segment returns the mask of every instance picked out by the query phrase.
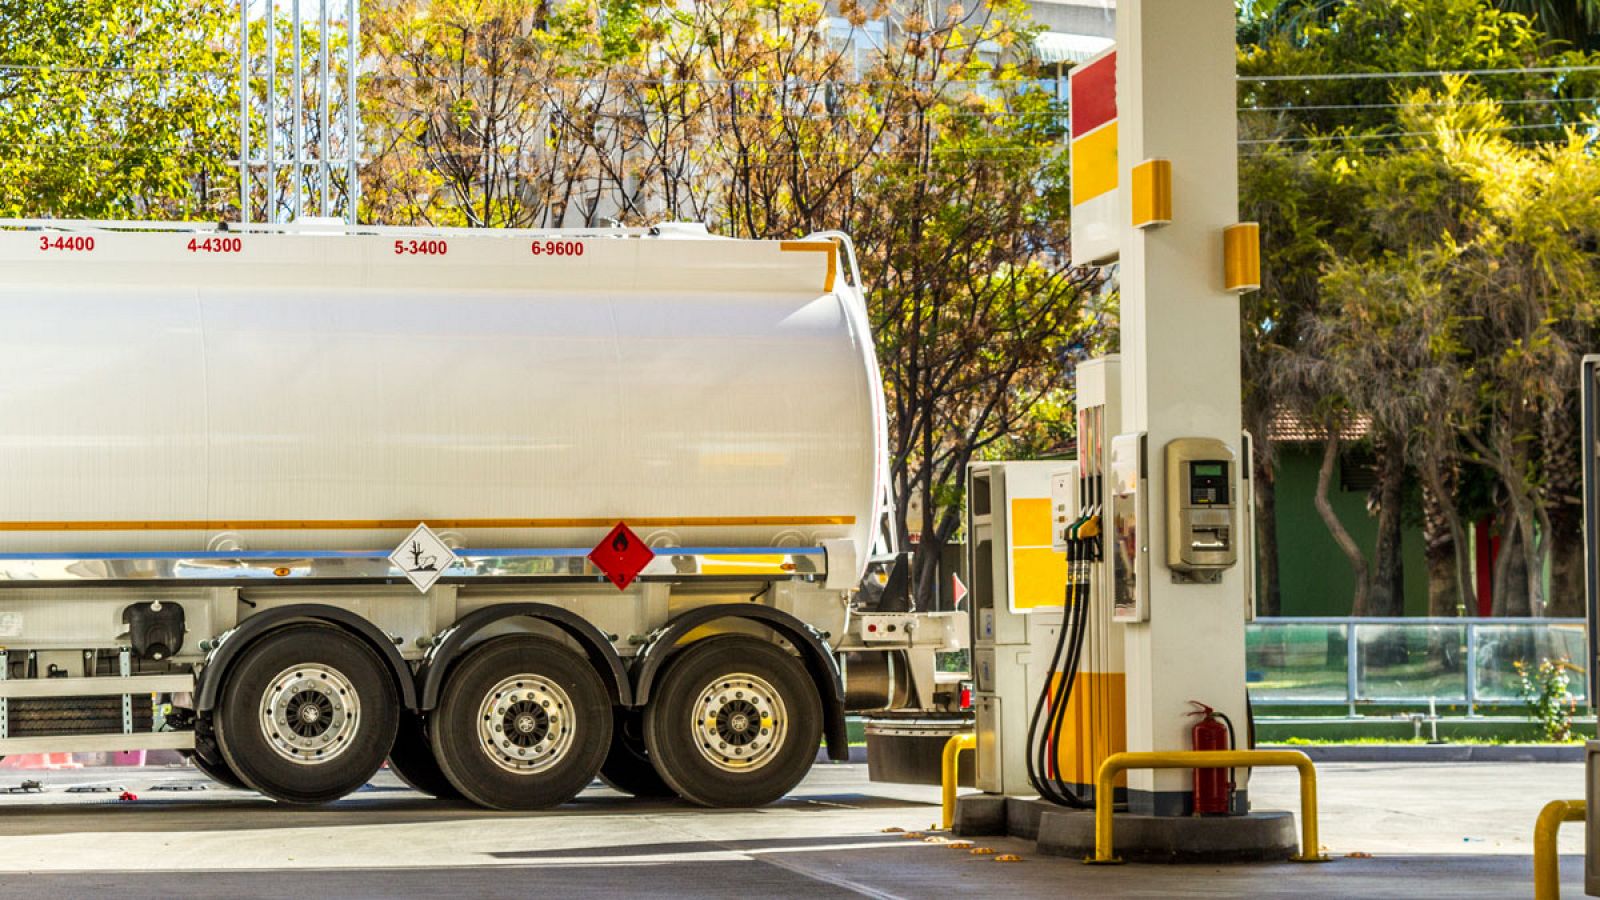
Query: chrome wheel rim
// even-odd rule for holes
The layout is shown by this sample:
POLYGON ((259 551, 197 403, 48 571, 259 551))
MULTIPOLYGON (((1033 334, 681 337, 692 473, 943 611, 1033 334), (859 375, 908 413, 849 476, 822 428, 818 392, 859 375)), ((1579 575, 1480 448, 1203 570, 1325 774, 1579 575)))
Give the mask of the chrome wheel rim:
POLYGON ((562 687, 549 679, 534 674, 520 674, 502 680, 487 693, 478 711, 477 728, 480 747, 497 766, 515 774, 524 775, 543 772, 563 761, 575 742, 575 725, 570 697, 562 687))
POLYGON ((360 701, 353 683, 342 673, 326 665, 309 663, 286 668, 271 680, 259 708, 260 725, 270 747, 281 757, 301 765, 316 765, 334 759, 350 747, 360 725, 360 701))
POLYGON ((766 680, 748 673, 734 673, 716 679, 701 692, 694 706, 694 729, 695 744, 704 758, 720 770, 731 772, 746 772, 759 769, 770 763, 782 746, 787 732, 787 712, 780 693, 766 680))

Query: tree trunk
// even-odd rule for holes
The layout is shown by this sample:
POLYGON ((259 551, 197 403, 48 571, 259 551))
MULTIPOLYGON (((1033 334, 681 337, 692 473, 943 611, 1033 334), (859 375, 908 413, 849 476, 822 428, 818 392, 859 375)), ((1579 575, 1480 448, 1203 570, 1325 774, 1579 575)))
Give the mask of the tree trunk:
POLYGON ((1521 530, 1514 526, 1502 529, 1500 549, 1495 571, 1495 593, 1492 606, 1492 614, 1496 617, 1527 617, 1530 613, 1530 598, 1528 594, 1527 557, 1521 546, 1521 530))
POLYGON ((1374 555, 1373 584, 1369 602, 1374 616, 1402 616, 1405 611, 1404 594, 1402 509, 1406 471, 1404 445, 1396 440, 1388 440, 1379 448, 1377 500, 1377 539, 1374 555))
POLYGON ((1460 615, 1475 616, 1478 608, 1476 584, 1474 576, 1474 547, 1460 513, 1453 502, 1447 502, 1445 512, 1454 548, 1454 557, 1459 595, 1460 615))
POLYGON ((1278 616, 1282 614, 1278 548, 1276 525, 1275 479, 1269 464, 1255 465, 1255 506, 1257 555, 1256 592, 1257 614, 1261 616, 1278 616))
POLYGON ((1459 615, 1458 608, 1459 597, 1456 585, 1455 556, 1455 544, 1443 528, 1425 535, 1425 557, 1428 575, 1428 616, 1433 617, 1453 617, 1459 615))
POLYGON ((1475 606, 1472 590, 1471 554, 1466 530, 1451 494, 1437 465, 1425 464, 1419 468, 1423 479, 1424 537, 1429 573, 1429 615, 1436 617, 1470 615, 1475 606))
POLYGON ((1543 602, 1542 580, 1543 568, 1542 546, 1545 542, 1540 539, 1531 509, 1517 516, 1516 527, 1518 534, 1518 543, 1521 553, 1519 577, 1524 586, 1524 597, 1521 612, 1508 612, 1507 615, 1531 617, 1542 614, 1543 602))
POLYGON ((1551 585, 1548 608, 1548 614, 1553 617, 1581 617, 1585 615, 1584 552, 1582 529, 1582 507, 1577 505, 1563 503, 1555 506, 1550 510, 1551 533, 1549 539, 1552 554, 1551 585))
POLYGON ((1329 490, 1339 457, 1339 440, 1336 428, 1330 427, 1318 476, 1315 506, 1326 527, 1349 563, 1355 580, 1354 595, 1352 601, 1352 615, 1363 616, 1372 614, 1369 608, 1369 576, 1367 562, 1361 550, 1338 518, 1329 499, 1329 490))

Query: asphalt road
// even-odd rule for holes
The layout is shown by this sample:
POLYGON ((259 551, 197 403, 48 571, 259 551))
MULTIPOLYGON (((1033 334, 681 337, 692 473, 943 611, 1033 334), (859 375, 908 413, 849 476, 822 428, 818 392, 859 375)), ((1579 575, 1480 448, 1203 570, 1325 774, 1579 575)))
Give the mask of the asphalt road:
MULTIPOLYGON (((38 777, 44 793, 0 794, 0 898, 110 894, 126 897, 524 897, 555 892, 560 896, 828 897, 1508 897, 1531 896, 1531 827, 1538 808, 1547 800, 1582 796, 1582 767, 1565 763, 1482 764, 1330 764, 1322 767, 1323 842, 1339 860, 1325 865, 1087 867, 1076 861, 1038 856, 1029 843, 1007 839, 981 841, 994 855, 975 855, 936 834, 917 839, 884 829, 926 830, 938 818, 937 789, 869 784, 862 765, 819 766, 796 793, 771 807, 750 811, 701 810, 680 803, 636 801, 595 785, 566 808, 534 814, 496 813, 441 803, 406 790, 385 771, 367 789, 327 808, 292 808, 215 786, 202 791, 161 790, 208 784, 187 769, 100 769, 38 773, 0 770, 0 791, 38 777), (72 785, 117 789, 108 793, 67 793, 72 785), (139 796, 133 802, 114 799, 125 789, 139 796), (996 862, 1003 853, 1022 857, 1018 862, 996 862)), ((1296 808, 1294 774, 1262 772, 1251 787, 1258 808, 1296 808)), ((1568 825, 1562 839, 1568 896, 1581 896, 1581 825, 1568 825)))

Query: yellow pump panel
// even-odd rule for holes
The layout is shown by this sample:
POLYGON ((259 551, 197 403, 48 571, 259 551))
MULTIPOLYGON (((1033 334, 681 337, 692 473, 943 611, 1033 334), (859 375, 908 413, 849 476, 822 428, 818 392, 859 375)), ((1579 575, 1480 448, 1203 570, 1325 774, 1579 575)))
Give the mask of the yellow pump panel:
POLYGON ((1067 564, 1064 556, 1053 549, 1051 540, 1052 514, 1049 498, 1019 498, 1011 500, 1011 566, 1013 610, 1063 606, 1067 577, 1067 564))

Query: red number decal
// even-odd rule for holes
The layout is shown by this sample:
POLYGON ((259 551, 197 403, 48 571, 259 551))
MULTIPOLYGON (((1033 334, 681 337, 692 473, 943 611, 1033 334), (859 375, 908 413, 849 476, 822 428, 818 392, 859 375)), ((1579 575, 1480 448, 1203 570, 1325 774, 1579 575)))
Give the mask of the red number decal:
POLYGON ((534 241, 530 247, 531 254, 537 256, 543 255, 566 256, 582 256, 584 252, 584 243, 575 241, 534 241))
POLYGON ((446 255, 448 251, 447 241, 442 240, 396 240, 393 245, 395 255, 417 255, 440 256, 446 255))
POLYGON ((224 238, 207 238, 203 240, 191 238, 187 245, 188 250, 195 253, 238 253, 242 251, 242 238, 224 238))
POLYGON ((95 250, 95 239, 91 236, 60 236, 53 238, 41 235, 39 249, 43 251, 56 251, 87 252, 95 250))

